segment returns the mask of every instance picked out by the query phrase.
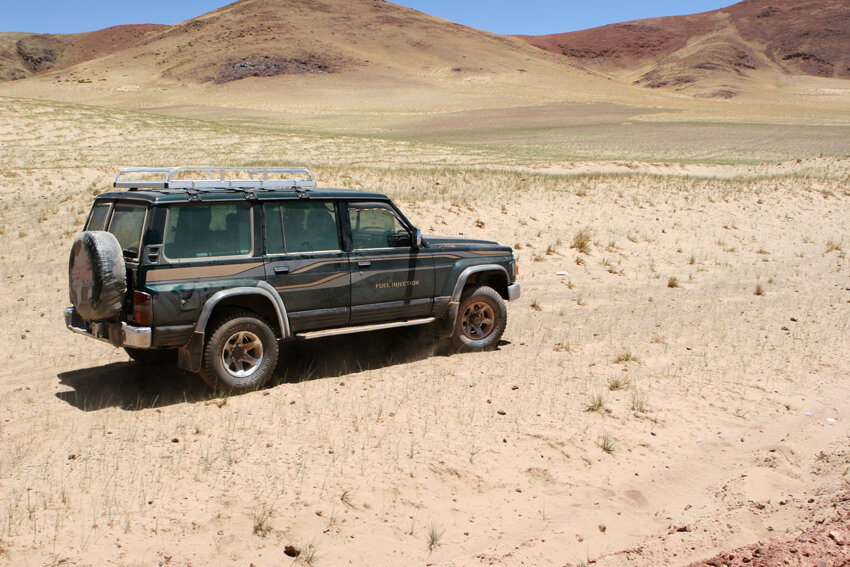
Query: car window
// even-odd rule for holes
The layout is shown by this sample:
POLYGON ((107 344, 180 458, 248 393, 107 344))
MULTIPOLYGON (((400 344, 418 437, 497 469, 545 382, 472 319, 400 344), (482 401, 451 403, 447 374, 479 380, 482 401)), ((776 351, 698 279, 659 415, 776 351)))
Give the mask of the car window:
POLYGON ((249 255, 252 250, 252 220, 251 205, 247 203, 223 204, 185 205, 172 206, 168 210, 166 222, 164 250, 165 256, 171 259, 184 259, 229 256, 240 256, 249 255))
POLYGON ((107 220, 111 205, 110 203, 101 203, 94 206, 91 211, 88 223, 85 230, 90 231, 100 231, 105 230, 107 220))
POLYGON ((115 236, 126 256, 134 257, 138 257, 142 230, 147 210, 145 206, 127 205, 116 204, 114 209, 108 230, 115 236))
POLYGON ((267 253, 283 250, 288 253, 323 251, 340 251, 338 224, 333 203, 318 201, 286 201, 268 208, 276 208, 278 216, 267 214, 267 253), (282 225, 282 240, 275 234, 269 233, 280 229, 282 225))
POLYGON ((280 254, 285 252, 283 237, 282 213, 280 204, 265 204, 264 209, 265 237, 267 254, 280 254))
POLYGON ((349 213, 352 235, 353 249, 367 249, 397 247, 408 247, 412 244, 410 234, 392 210, 388 207, 374 204, 349 204, 349 213))

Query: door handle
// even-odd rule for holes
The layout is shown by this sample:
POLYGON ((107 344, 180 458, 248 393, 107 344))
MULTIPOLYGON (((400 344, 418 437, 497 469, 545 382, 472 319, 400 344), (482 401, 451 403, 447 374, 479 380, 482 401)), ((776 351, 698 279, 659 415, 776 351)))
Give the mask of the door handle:
POLYGON ((274 268, 274 273, 277 274, 285 274, 289 273, 290 269, 288 266, 278 266, 274 268))
POLYGON ((362 268, 369 267, 371 266, 371 262, 369 261, 359 261, 358 264, 358 266, 362 268))

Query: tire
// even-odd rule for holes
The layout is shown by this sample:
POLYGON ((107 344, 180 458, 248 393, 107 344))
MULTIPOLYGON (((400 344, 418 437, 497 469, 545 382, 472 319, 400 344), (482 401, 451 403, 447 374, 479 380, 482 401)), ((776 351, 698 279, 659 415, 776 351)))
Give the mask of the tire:
POLYGON ((259 389, 269 381, 276 367, 279 349, 277 339, 269 323, 255 314, 248 312, 239 312, 230 315, 219 321, 211 334, 204 350, 204 355, 199 375, 212 389, 229 393, 237 393, 259 389))
POLYGON ((478 286, 468 289, 462 296, 459 305, 457 317, 451 338, 453 350, 460 352, 482 351, 496 348, 506 327, 507 319, 507 310, 503 299, 493 288, 486 286, 478 286))
POLYGON ((140 349, 128 347, 123 348, 134 362, 145 365, 155 365, 177 363, 177 349, 140 349))
POLYGON ((69 259, 69 288, 72 303, 80 316, 89 321, 97 321, 117 317, 122 311, 127 290, 126 279, 126 269, 121 246, 113 234, 103 231, 88 231, 80 234, 74 239, 69 259))

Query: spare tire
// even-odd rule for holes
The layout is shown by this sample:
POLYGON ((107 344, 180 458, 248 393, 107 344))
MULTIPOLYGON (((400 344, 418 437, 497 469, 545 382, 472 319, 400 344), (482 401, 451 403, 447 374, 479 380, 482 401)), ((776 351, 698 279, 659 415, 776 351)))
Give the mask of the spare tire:
POLYGON ((74 239, 69 260, 69 285, 71 300, 78 313, 87 321, 96 321, 117 317, 122 310, 126 291, 126 269, 121 246, 113 234, 105 231, 87 231, 80 234, 74 239))

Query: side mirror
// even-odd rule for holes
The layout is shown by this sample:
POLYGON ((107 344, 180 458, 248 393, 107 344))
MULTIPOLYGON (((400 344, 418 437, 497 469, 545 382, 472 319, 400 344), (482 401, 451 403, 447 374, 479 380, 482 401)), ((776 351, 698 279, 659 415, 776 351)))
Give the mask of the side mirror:
POLYGON ((423 243, 422 234, 421 229, 415 227, 414 232, 414 243, 413 247, 418 249, 422 247, 423 243))

